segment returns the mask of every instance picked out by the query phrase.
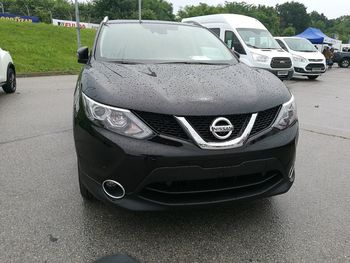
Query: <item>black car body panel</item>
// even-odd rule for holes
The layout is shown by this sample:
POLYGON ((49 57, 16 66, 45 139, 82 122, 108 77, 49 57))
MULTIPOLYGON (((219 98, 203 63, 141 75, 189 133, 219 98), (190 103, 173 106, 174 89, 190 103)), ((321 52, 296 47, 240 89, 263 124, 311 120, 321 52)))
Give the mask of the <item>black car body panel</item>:
POLYGON ((350 52, 335 52, 333 57, 332 60, 333 62, 338 64, 340 67, 344 67, 346 68, 350 66, 350 52))
POLYGON ((94 61, 89 69, 84 70, 83 77, 83 92, 91 98, 101 103, 122 108, 167 114, 180 115, 213 115, 239 113, 256 112, 284 103, 290 98, 290 94, 281 81, 268 72, 261 70, 253 70, 242 63, 231 65, 196 65, 176 64, 128 65, 94 61))
MULTIPOLYGON (((241 63, 215 65, 154 63, 130 64, 102 61, 94 57, 94 48, 88 63, 84 66, 77 82, 74 98, 74 136, 80 174, 79 178, 86 189, 98 199, 133 210, 153 210, 222 204, 271 196, 284 193, 290 189, 294 180, 294 166, 298 133, 298 120, 294 121, 287 129, 280 130, 272 127, 283 105, 291 99, 291 94, 281 81, 271 73, 261 69, 252 69, 241 63), (199 122, 199 129, 209 130, 209 123, 219 117, 242 118, 241 129, 235 136, 241 136, 247 125, 249 118, 254 115, 258 116, 242 147, 218 149, 207 149, 200 146, 176 118, 180 116, 188 120, 206 118, 206 124, 199 122), (153 135, 144 139, 137 139, 118 134, 99 125, 90 120, 85 109, 84 96, 98 103, 130 111, 152 129, 153 135), (120 199, 110 198, 104 191, 102 185, 106 180, 116 181, 125 188, 125 196, 120 199), (148 113, 157 117, 157 125, 164 125, 165 129, 158 129, 146 117, 148 113), (164 118, 172 119, 171 125, 164 118), (166 129, 172 130, 167 134, 166 129)), ((206 137, 207 142, 215 139, 206 137)))

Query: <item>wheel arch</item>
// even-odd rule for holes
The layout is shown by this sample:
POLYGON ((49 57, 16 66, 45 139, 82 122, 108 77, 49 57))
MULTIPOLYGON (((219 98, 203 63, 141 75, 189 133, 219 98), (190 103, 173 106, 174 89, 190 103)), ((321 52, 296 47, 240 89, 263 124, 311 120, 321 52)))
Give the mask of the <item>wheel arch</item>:
POLYGON ((14 70, 15 76, 16 74, 16 70, 15 66, 11 61, 8 65, 7 70, 7 72, 10 68, 14 70))

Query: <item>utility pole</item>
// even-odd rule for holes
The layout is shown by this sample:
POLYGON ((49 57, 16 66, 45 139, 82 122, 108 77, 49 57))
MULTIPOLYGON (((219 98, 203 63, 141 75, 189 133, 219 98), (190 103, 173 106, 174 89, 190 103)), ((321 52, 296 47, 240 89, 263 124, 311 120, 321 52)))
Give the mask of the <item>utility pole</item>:
POLYGON ((2 8, 2 13, 4 13, 4 6, 2 2, 0 2, 1 10, 2 8))
POLYGON ((141 15, 141 1, 143 0, 140 0, 138 1, 139 5, 138 3, 139 11, 139 22, 141 23, 142 16, 141 15))
POLYGON ((76 20, 77 36, 77 41, 78 49, 79 49, 81 44, 80 41, 80 27, 79 12, 78 0, 75 0, 75 10, 76 20))

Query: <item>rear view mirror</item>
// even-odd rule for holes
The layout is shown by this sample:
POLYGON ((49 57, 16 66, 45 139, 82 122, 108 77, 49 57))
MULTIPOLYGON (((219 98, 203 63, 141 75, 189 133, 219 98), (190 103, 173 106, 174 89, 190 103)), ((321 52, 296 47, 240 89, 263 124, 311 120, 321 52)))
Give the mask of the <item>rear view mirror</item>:
POLYGON ((89 51, 88 47, 84 46, 84 47, 79 48, 77 52, 78 59, 78 63, 85 64, 88 62, 89 58, 89 51))

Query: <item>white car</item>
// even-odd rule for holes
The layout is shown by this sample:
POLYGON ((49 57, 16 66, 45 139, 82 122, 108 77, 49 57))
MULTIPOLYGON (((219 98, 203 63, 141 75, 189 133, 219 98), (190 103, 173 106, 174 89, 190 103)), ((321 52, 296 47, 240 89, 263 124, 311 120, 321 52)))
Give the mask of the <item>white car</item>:
POLYGON ((317 78, 326 71, 326 61, 324 55, 316 49, 316 47, 308 40, 304 38, 296 37, 277 37, 275 38, 282 48, 288 52, 293 56, 294 72, 294 76, 305 76, 312 80, 317 78))
POLYGON ((14 64, 10 54, 8 51, 2 50, 0 47, 0 85, 6 93, 14 93, 16 90, 16 72, 14 64))
POLYGON ((211 15, 187 18, 182 20, 182 22, 189 23, 196 23, 208 28, 228 45, 229 48, 234 49, 235 52, 239 54, 240 61, 251 67, 264 69, 269 71, 281 79, 290 79, 293 74, 292 56, 281 48, 268 30, 261 22, 254 18, 246 16, 234 14, 217 14, 215 15, 211 15))

